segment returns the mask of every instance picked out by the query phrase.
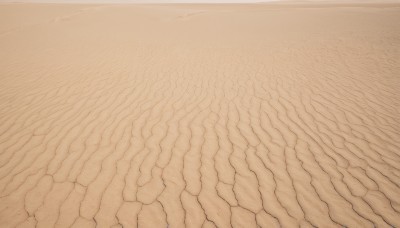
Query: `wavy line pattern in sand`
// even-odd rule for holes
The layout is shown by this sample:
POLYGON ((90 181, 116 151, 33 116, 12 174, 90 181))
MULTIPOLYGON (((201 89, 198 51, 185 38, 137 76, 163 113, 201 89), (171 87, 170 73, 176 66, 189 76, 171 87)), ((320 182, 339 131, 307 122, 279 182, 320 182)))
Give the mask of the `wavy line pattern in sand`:
POLYGON ((172 7, 115 6, 96 11, 80 11, 68 19, 45 23, 1 37, 0 72, 0 223, 2 227, 295 227, 381 227, 400 226, 400 128, 399 31, 392 28, 399 25, 398 9, 351 9, 323 8, 319 11, 295 8, 276 10, 266 9, 257 13, 237 10, 221 15, 216 10, 179 20, 183 16, 191 14, 172 7))

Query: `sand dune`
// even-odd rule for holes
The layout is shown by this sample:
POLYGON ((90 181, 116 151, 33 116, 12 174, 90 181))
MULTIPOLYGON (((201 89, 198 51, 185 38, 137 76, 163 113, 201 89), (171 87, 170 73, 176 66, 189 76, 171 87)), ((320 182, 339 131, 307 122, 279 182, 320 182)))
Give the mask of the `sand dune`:
POLYGON ((396 5, 349 5, 344 6, 259 4, 255 5, 56 5, 2 4, 0 11, 0 227, 286 227, 400 227, 400 8, 396 5))

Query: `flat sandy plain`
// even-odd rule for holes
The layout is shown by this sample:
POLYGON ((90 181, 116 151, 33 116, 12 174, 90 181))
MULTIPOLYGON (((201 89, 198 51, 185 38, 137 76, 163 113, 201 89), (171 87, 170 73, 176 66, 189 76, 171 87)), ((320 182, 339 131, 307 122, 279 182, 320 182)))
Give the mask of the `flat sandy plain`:
POLYGON ((4 4, 0 6, 0 227, 266 227, 400 227, 400 4, 307 4, 201 5, 114 5, 4 4))

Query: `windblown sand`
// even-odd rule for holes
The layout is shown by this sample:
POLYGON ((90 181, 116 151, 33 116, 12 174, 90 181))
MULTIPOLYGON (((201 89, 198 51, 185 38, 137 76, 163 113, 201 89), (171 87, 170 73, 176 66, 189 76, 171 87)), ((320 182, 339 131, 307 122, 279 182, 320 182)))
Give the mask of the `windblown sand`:
POLYGON ((0 227, 298 227, 374 227, 400 226, 400 5, 257 4, 251 5, 114 5, 2 4, 0 11, 0 227))

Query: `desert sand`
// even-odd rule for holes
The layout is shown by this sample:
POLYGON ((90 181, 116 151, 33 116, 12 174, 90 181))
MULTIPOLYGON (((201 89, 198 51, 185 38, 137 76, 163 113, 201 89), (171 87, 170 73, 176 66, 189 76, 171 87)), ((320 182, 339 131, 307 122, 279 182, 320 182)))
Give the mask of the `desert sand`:
POLYGON ((0 4, 0 227, 299 227, 400 227, 400 4, 280 4, 265 4, 206 5, 196 4, 146 5, 0 4))

